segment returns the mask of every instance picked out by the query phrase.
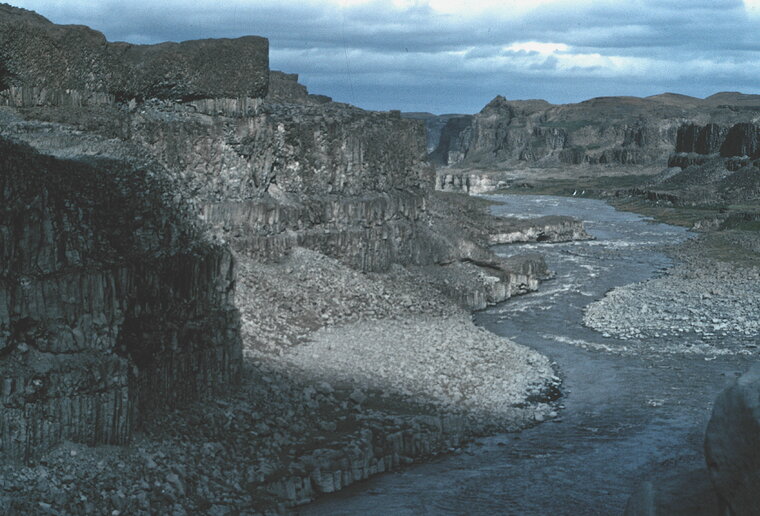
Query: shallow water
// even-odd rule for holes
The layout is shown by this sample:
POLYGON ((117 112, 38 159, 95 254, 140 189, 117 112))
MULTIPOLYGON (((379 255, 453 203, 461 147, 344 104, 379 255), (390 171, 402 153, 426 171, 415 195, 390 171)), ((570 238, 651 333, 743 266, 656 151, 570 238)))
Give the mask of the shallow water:
POLYGON ((682 228, 653 223, 635 214, 619 212, 598 200, 535 196, 493 196, 504 204, 494 206, 494 213, 511 216, 570 215, 584 220, 595 241, 554 244, 514 244, 495 248, 504 256, 529 251, 543 252, 556 277, 542 284, 539 292, 516 298, 477 314, 474 321, 492 331, 538 350, 555 361, 563 381, 563 407, 558 418, 517 434, 500 435, 478 441, 460 453, 367 481, 301 509, 303 515, 596 515, 622 514, 628 496, 642 480, 657 480, 703 467, 702 438, 713 398, 748 365, 748 357, 656 353, 658 341, 636 342, 612 340, 582 325, 583 308, 613 287, 647 279, 669 267, 671 261, 655 246, 682 241, 690 235, 682 228), (604 350, 626 350, 623 354, 604 350))

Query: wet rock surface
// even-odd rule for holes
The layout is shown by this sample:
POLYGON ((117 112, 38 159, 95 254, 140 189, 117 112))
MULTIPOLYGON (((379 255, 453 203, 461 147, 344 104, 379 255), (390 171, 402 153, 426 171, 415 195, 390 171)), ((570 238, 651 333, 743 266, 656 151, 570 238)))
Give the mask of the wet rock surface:
POLYGON ((705 439, 705 453, 711 480, 719 496, 722 513, 734 515, 746 515, 755 514, 760 511, 760 498, 757 494, 758 472, 760 468, 758 453, 758 436, 760 429, 758 394, 760 387, 760 366, 756 365, 737 379, 735 383, 719 395, 715 401, 712 416, 707 427, 705 439))

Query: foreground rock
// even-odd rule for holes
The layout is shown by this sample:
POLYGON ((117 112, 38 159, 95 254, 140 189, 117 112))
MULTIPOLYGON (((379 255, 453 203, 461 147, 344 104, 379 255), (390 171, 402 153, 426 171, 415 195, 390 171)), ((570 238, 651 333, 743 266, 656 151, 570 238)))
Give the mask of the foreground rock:
POLYGON ((693 471, 680 475, 672 475, 663 481, 659 481, 655 484, 649 481, 643 482, 630 498, 626 506, 624 516, 714 516, 724 514, 718 511, 717 497, 713 489, 706 471, 702 469, 693 471))
POLYGON ((222 391, 238 380, 241 354, 238 311, 234 306, 233 258, 229 250, 203 237, 192 216, 177 199, 172 183, 150 172, 102 160, 89 163, 64 161, 40 155, 26 147, 0 141, 0 189, 3 198, 0 213, 0 379, 0 458, 4 461, 29 461, 64 440, 93 444, 126 444, 137 426, 156 410, 167 410, 194 399, 222 391))
POLYGON ((712 482, 720 498, 722 514, 741 516, 760 514, 760 497, 757 490, 760 478, 760 366, 755 366, 742 376, 716 399, 705 437, 705 451, 708 468, 712 482))

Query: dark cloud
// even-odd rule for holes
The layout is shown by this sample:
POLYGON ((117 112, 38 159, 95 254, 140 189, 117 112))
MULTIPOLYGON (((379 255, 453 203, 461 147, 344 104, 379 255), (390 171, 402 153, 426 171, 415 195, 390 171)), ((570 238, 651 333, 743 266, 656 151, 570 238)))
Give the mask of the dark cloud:
POLYGON ((108 0, 93 4, 83 1, 21 0, 16 3, 35 10, 55 22, 87 24, 105 33, 109 39, 140 43, 255 34, 270 38, 272 68, 298 73, 310 90, 371 109, 393 109, 441 112, 476 112, 497 93, 512 98, 544 98, 557 104, 604 95, 649 95, 669 91, 703 97, 721 90, 740 90, 760 94, 760 37, 760 17, 747 16, 742 0, 717 0, 557 1, 520 13, 519 9, 499 7, 476 14, 441 15, 420 1, 406 9, 392 7, 390 2, 376 0, 344 9, 331 2, 277 1, 250 2, 235 0, 222 5, 206 0, 192 2, 135 0, 129 4, 108 0), (529 45, 525 42, 558 44, 555 51, 529 45))

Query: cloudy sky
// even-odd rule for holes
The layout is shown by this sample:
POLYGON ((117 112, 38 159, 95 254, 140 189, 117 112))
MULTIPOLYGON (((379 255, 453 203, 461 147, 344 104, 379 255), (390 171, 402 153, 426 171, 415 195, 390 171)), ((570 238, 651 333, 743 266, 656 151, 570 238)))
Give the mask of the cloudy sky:
POLYGON ((108 0, 5 0, 15 5, 35 10, 55 22, 84 24, 106 33, 107 39, 141 43, 254 34, 269 37, 271 68, 299 74, 309 90, 369 109, 469 113, 478 111, 498 93, 510 99, 543 98, 555 103, 573 102, 602 95, 629 95, 644 96, 670 91, 704 97, 721 90, 760 94, 760 0, 630 0, 616 1, 552 0, 225 0, 132 0, 128 2, 108 0))

